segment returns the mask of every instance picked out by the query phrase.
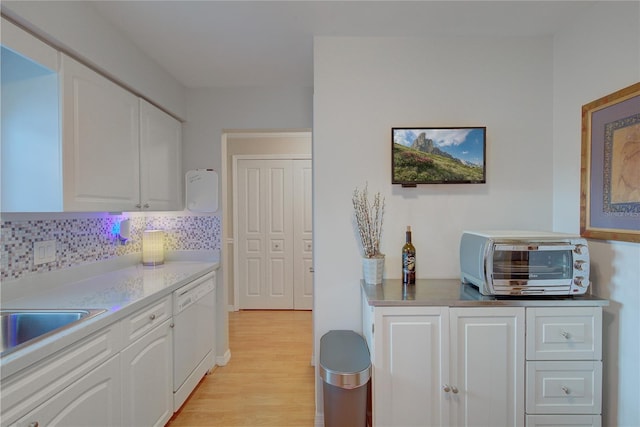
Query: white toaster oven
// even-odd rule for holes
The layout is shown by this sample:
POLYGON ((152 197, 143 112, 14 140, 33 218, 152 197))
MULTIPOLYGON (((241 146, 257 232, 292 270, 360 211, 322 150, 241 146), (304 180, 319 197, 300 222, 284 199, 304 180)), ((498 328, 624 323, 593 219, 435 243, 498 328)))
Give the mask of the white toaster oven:
POLYGON ((583 295, 589 287, 589 253, 586 240, 577 235, 549 232, 505 230, 501 231, 467 231, 462 234, 460 245, 461 282, 475 285, 483 295, 502 295, 511 296, 534 295, 583 295))

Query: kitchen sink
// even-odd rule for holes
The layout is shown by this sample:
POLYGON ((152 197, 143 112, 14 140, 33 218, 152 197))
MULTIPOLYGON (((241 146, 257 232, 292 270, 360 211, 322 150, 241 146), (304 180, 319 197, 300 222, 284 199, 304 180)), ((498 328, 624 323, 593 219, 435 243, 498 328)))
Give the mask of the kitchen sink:
POLYGON ((9 310, 1 309, 0 314, 0 324, 1 346, 0 357, 37 342, 44 338, 69 328, 79 323, 90 319, 106 311, 102 309, 47 309, 9 310))

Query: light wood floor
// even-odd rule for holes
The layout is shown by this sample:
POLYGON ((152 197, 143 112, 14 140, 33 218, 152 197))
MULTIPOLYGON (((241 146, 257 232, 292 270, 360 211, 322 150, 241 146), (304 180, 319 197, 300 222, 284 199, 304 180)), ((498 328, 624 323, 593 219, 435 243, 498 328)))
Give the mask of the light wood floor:
POLYGON ((242 311, 229 313, 229 343, 231 351, 231 360, 226 366, 218 367, 203 379, 186 403, 166 426, 171 427, 186 427, 205 426, 216 427, 253 426, 294 427, 312 427, 314 423, 315 408, 314 385, 315 371, 311 365, 312 349, 312 313, 308 311, 242 311))

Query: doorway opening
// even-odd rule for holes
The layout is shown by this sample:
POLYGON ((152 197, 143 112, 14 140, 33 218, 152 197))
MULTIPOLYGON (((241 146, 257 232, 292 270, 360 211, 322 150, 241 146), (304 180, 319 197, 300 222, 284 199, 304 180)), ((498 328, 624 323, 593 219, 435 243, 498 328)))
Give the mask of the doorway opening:
POLYGON ((224 281, 229 312, 244 309, 299 309, 310 310, 313 305, 312 245, 311 170, 311 130, 294 131, 224 131, 222 139, 222 170, 223 228, 222 233, 224 281))

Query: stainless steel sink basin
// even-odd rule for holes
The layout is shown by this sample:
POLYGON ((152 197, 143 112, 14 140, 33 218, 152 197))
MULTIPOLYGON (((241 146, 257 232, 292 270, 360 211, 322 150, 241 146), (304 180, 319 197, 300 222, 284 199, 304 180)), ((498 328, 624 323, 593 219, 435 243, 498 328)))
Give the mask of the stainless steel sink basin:
POLYGON ((75 309, 63 310, 53 309, 31 310, 2 310, 0 312, 1 356, 29 345, 54 334, 69 328, 79 323, 92 318, 106 311, 102 309, 75 309))

